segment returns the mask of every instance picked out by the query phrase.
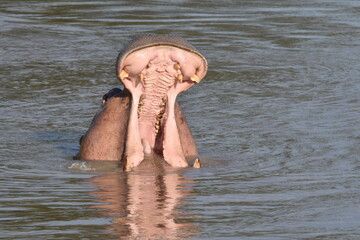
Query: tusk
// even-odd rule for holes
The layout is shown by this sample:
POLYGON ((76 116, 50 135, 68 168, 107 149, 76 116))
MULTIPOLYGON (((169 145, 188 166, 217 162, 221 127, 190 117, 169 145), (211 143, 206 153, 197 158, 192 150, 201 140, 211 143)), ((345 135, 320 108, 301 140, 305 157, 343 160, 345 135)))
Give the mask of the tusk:
POLYGON ((125 70, 122 70, 120 74, 120 79, 122 80, 127 77, 129 76, 129 72, 128 74, 125 70))
POLYGON ((129 162, 128 161, 127 156, 125 156, 125 158, 123 162, 123 170, 124 172, 128 172, 132 170, 132 169, 129 162))
POLYGON ((200 82, 200 80, 196 74, 194 74, 190 79, 195 82, 198 83, 200 82))
POLYGON ((177 71, 178 70, 182 67, 179 66, 181 65, 177 63, 175 65, 174 63, 174 67, 177 71))
POLYGON ((143 84, 144 82, 144 76, 145 78, 144 73, 141 73, 140 76, 140 80, 143 84))
POLYGON ((201 163, 199 158, 196 158, 196 159, 193 165, 193 168, 201 168, 201 163))

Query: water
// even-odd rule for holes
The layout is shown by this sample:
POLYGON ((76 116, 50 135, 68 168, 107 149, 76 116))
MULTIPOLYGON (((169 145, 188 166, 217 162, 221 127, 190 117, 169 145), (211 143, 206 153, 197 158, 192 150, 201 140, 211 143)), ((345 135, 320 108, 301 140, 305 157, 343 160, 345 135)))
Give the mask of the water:
POLYGON ((0 4, 0 77, 1 81, 0 126, 0 239, 258 239, 360 239, 360 147, 360 60, 360 2, 355 0, 271 1, 98 1, 10 1, 2 0, 0 4), (135 34, 148 31, 159 33, 177 33, 196 45, 209 60, 209 73, 201 83, 182 95, 179 99, 198 145, 205 168, 158 172, 146 171, 123 174, 115 163, 87 163, 71 160, 78 149, 78 139, 86 131, 104 93, 120 84, 115 76, 115 60, 122 45, 135 34))

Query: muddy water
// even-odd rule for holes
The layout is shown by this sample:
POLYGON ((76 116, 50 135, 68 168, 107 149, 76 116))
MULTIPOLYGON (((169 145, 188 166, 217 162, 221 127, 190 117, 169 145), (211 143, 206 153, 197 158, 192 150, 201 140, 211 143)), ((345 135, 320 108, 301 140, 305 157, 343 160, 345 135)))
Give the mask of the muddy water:
POLYGON ((0 122, 0 239, 7 239, 229 239, 360 239, 360 80, 360 14, 360 2, 355 0, 271 1, 101 1, 10 1, 2 0, 0 4, 0 122), (122 44, 135 34, 148 31, 179 34, 197 46, 209 60, 209 72, 203 82, 180 96, 179 100, 194 134, 205 167, 201 169, 187 169, 179 171, 145 171, 123 174, 116 164, 75 162, 71 159, 78 149, 78 139, 86 130, 99 105, 103 93, 119 84, 114 73, 114 62, 122 44))

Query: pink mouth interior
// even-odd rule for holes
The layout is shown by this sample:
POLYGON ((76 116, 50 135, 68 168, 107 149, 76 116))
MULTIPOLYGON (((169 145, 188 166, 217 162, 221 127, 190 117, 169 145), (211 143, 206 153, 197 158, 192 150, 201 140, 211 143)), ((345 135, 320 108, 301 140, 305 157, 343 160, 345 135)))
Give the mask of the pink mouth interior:
POLYGON ((153 152, 164 155, 166 161, 166 155, 171 158, 176 158, 177 152, 172 151, 172 147, 179 147, 176 139, 179 135, 173 114, 176 97, 179 93, 187 90, 202 78, 205 74, 206 66, 203 58, 196 54, 186 50, 171 46, 161 45, 144 48, 133 52, 127 55, 120 65, 119 77, 126 88, 131 92, 133 102, 131 111, 135 111, 138 113, 133 112, 133 118, 130 117, 130 122, 128 132, 132 137, 131 144, 135 144, 133 152, 142 150, 143 154, 149 154, 153 152))

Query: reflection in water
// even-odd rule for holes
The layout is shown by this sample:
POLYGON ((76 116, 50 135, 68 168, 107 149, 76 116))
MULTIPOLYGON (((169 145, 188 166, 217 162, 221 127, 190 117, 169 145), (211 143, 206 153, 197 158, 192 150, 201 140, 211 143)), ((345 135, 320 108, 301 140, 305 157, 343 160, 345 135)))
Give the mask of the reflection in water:
POLYGON ((117 172, 105 173, 90 180, 98 187, 94 194, 99 197, 99 205, 94 205, 93 207, 101 210, 101 212, 109 217, 113 218, 111 227, 112 232, 120 238, 155 239, 179 239, 188 238, 192 236, 196 230, 195 226, 187 221, 186 218, 191 218, 188 213, 182 212, 179 208, 180 205, 185 203, 183 198, 190 195, 190 189, 183 188, 194 182, 187 180, 177 172, 173 171, 158 171, 154 172, 146 171, 131 172, 129 173, 117 172))

